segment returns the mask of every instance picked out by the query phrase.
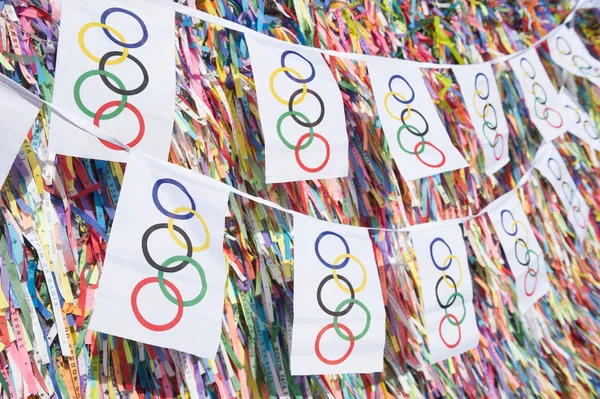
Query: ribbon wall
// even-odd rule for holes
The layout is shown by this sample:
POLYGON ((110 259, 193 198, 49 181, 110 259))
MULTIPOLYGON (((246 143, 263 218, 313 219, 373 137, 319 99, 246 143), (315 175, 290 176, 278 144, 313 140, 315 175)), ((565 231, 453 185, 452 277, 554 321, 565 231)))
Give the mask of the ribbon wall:
MULTIPOLYGON (((499 390, 517 395, 570 395, 583 397, 595 383, 593 346, 585 350, 577 344, 593 336, 595 308, 582 294, 594 295, 596 248, 587 240, 584 247, 577 247, 560 209, 552 200, 554 190, 534 172, 522 191, 524 206, 551 262, 551 286, 567 288, 563 293, 555 289, 526 318, 513 317, 512 305, 517 306, 510 278, 496 256, 490 259, 487 251, 498 247, 484 217, 468 223, 465 230, 474 290, 474 306, 484 342, 479 349, 440 365, 428 366, 423 356, 424 345, 416 267, 402 233, 373 233, 375 259, 381 270, 384 301, 388 315, 385 374, 297 378, 287 375, 289 320, 292 276, 290 226, 287 216, 237 198, 231 205, 232 215, 227 221, 226 252, 230 266, 224 309, 225 322, 221 347, 215 363, 84 331, 92 305, 106 235, 118 197, 122 168, 117 164, 59 156, 57 164, 27 161, 45 173, 38 175, 13 170, 3 193, 7 220, 4 236, 17 237, 26 214, 22 204, 29 206, 36 231, 42 232, 42 245, 48 235, 38 227, 37 204, 25 195, 21 183, 49 176, 45 209, 54 208, 49 217, 68 233, 55 255, 73 259, 80 285, 72 284, 76 308, 65 306, 65 320, 75 326, 67 331, 81 362, 49 352, 53 362, 39 376, 55 376, 46 383, 75 398, 81 385, 94 397, 104 390, 170 396, 183 389, 200 396, 212 391, 222 397, 299 396, 324 392, 340 396, 431 396, 435 395, 500 396, 499 390), (68 369, 84 377, 77 384, 68 369)), ((361 66, 349 61, 334 62, 345 85, 341 93, 347 108, 357 112, 348 114, 352 178, 263 187, 261 144, 251 79, 247 75, 244 43, 234 33, 216 30, 178 16, 179 103, 171 155, 173 161, 300 212, 348 224, 392 227, 473 214, 514 186, 531 162, 538 144, 510 73, 500 72, 501 90, 509 124, 511 162, 505 172, 486 179, 460 96, 450 74, 429 70, 428 80, 450 134, 459 147, 470 149, 464 158, 473 166, 468 171, 449 173, 409 183, 399 180, 388 155, 370 135, 381 134, 375 121, 366 76, 361 66)), ((327 13, 312 12, 299 5, 268 10, 250 3, 238 10, 210 3, 213 12, 237 13, 257 27, 271 26, 270 15, 293 15, 290 25, 273 28, 283 38, 295 31, 301 39, 322 37, 324 42, 356 51, 361 47, 393 54, 396 48, 418 49, 417 58, 427 59, 431 49, 444 60, 458 44, 450 42, 441 22, 430 29, 414 23, 422 17, 405 9, 380 10, 375 5, 343 11, 327 5, 327 13), (396 23, 405 12, 413 26, 405 29, 409 43, 380 41, 381 31, 403 28, 396 23), (373 25, 369 12, 380 13, 388 25, 373 25), (436 40, 412 46, 413 40, 429 36, 436 40)), ((34 253, 44 253, 37 243, 20 254, 12 250, 2 253, 9 271, 27 259, 27 275, 31 274, 35 312, 43 317, 42 342, 50 342, 59 329, 50 328, 59 315, 47 313, 46 279, 38 271, 34 253)), ((557 146, 569 165, 579 164, 575 179, 587 202, 593 203, 595 155, 582 143, 566 135, 557 146)), ((32 54, 30 61, 13 59, 16 69, 47 78, 31 89, 45 91, 52 83, 45 58, 38 67, 32 54)), ((594 91, 584 80, 575 82, 580 101, 596 119, 594 91)), ((44 146, 45 122, 44 113, 30 135, 36 153, 44 146)), ((5 364, 7 389, 22 389, 10 379, 22 369, 11 358, 5 364)), ((27 306, 15 310, 29 332, 27 306)), ((480 6, 471 17, 490 26, 480 6)), ((506 22, 502 27, 508 46, 513 36, 506 22)), ((18 277, 4 291, 20 291, 18 277)), ((492 27, 489 40, 500 33, 492 27)), ((548 12, 546 21, 555 20, 548 12)))

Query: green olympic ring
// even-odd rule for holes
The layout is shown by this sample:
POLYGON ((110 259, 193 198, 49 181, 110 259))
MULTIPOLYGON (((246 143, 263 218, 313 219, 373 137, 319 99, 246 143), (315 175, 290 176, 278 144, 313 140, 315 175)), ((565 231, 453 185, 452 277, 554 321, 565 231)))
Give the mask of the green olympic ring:
MULTIPOLYGON (((297 111, 287 111, 280 116, 277 122, 277 132, 279 137, 285 146, 292 150, 296 150, 296 145, 293 145, 284 138, 281 130, 281 126, 285 118, 289 116, 297 116, 303 119, 306 124, 310 124, 310 121, 307 116, 297 111)), ((314 131, 312 127, 309 127, 309 132, 310 136, 308 140, 304 144, 300 146, 300 150, 306 149, 309 145, 310 146, 314 138, 314 131)))
MULTIPOLYGON (((350 303, 356 304, 363 309, 365 313, 367 318, 365 326, 362 332, 354 337, 353 341, 359 340, 365 336, 368 331, 370 327, 371 320, 371 316, 369 311, 365 305, 360 301, 354 298, 350 298, 343 301, 338 305, 336 309, 336 313, 339 313, 344 306, 350 303)), ((339 337, 346 341, 350 341, 350 337, 348 335, 344 335, 340 330, 338 324, 338 316, 336 315, 333 320, 333 325, 335 330, 339 337)))
MULTIPOLYGON (((195 267, 199 274, 202 285, 202 288, 199 294, 194 298, 187 301, 183 301, 183 306, 187 307, 196 305, 203 299, 207 291, 206 277, 202 266, 195 260, 193 258, 182 255, 177 255, 169 258, 163 262, 162 266, 166 267, 175 262, 182 261, 187 261, 195 267)), ((159 270, 158 277, 159 286, 162 292, 169 301, 177 305, 178 303, 177 299, 171 295, 171 293, 166 289, 164 278, 164 271, 159 270)))
MULTIPOLYGON (((400 147, 403 151, 409 154, 414 155, 416 154, 414 153, 416 152, 407 150, 403 145, 400 138, 402 130, 407 129, 411 132, 410 128, 415 129, 417 128, 413 126, 408 124, 404 124, 399 127, 397 134, 397 140, 400 147)), ((418 150, 418 154, 422 154, 425 149, 425 140, 424 136, 416 136, 421 138, 421 146, 419 152, 418 150)))
POLYGON ((461 325, 464 320, 466 317, 466 307, 464 298, 462 294, 460 293, 454 292, 456 293, 451 294, 448 299, 446 303, 447 307, 445 308, 444 309, 446 315, 451 325, 456 326, 461 325), (456 297, 459 297, 462 303, 463 313, 463 315, 461 319, 457 323, 451 320, 451 318, 449 314, 448 313, 448 309, 450 306, 450 302, 455 300, 456 297))
MULTIPOLYGON (((81 99, 81 87, 84 81, 91 76, 102 75, 112 79, 119 87, 123 91, 127 90, 122 81, 115 75, 107 71, 97 70, 92 70, 84 73, 76 80, 74 87, 74 98, 77 106, 84 114, 91 118, 95 118, 96 114, 87 108, 83 103, 81 99)), ((100 120, 106 120, 111 119, 119 115, 124 109, 127 103, 127 95, 121 95, 121 101, 117 108, 113 112, 100 116, 100 120)))

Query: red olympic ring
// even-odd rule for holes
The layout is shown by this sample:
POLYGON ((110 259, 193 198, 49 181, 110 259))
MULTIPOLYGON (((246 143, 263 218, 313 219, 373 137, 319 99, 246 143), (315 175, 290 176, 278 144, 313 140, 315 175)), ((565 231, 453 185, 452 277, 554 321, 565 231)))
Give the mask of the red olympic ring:
POLYGON ((500 160, 504 152, 504 136, 498 133, 497 132, 494 138, 494 146, 492 147, 493 151, 494 157, 496 160, 500 160), (500 155, 496 155, 496 148, 498 148, 498 146, 501 150, 500 155), (502 142, 502 146, 499 146, 500 142, 502 142))
POLYGON ((552 127, 557 129, 558 128, 562 127, 564 122, 563 121, 562 115, 559 112, 552 108, 545 108, 544 111, 544 117, 547 123, 552 127), (549 120, 549 115, 550 111, 552 111, 558 116, 560 120, 560 124, 558 125, 553 125, 549 120))
POLYGON ((459 321, 454 314, 447 314, 441 319, 438 330, 439 334, 440 337, 442 341, 446 346, 447 347, 451 349, 457 347, 460 342, 462 338, 462 334, 459 321), (453 319, 458 329, 458 338, 455 344, 449 344, 444 338, 442 332, 442 328, 443 322, 448 318, 449 318, 453 319))
POLYGON ((444 165, 446 161, 446 158, 444 153, 437 147, 430 142, 428 141, 424 141, 420 142, 417 142, 413 150, 414 153, 418 160, 423 164, 429 167, 434 168, 438 168, 444 165), (426 144, 433 148, 433 149, 437 150, 437 152, 441 154, 442 158, 441 162, 438 164, 430 164, 423 160, 420 156, 417 150, 417 147, 422 146, 424 147, 426 144))
POLYGON ((537 272, 530 268, 528 268, 526 275, 525 273, 524 284, 525 294, 528 296, 532 296, 533 294, 536 290, 538 278, 537 277, 537 272), (533 288, 529 293, 527 290, 527 276, 528 276, 531 275, 533 279, 534 277, 534 283, 533 288), (533 274, 530 273, 535 273, 533 274))
POLYGON ((338 323, 338 327, 345 331, 350 339, 350 344, 348 349, 346 353, 341 357, 339 359, 333 360, 326 359, 321 353, 320 348, 320 341, 322 337, 326 331, 334 328, 333 322, 323 327, 318 334, 315 341, 315 352, 319 360, 326 364, 331 365, 336 365, 341 363, 347 359, 353 350, 355 342, 354 336, 348 327, 343 324, 338 323))
POLYGON ((330 156, 330 147, 328 141, 324 137, 319 134, 315 133, 313 135, 314 137, 319 139, 325 144, 326 152, 326 156, 324 162, 316 168, 312 168, 308 167, 301 161, 300 156, 300 148, 305 139, 309 138, 312 135, 309 133, 305 133, 307 134, 302 135, 298 141, 296 145, 295 152, 295 157, 298 164, 304 171, 311 173, 315 173, 321 171, 327 164, 329 160, 330 156))
MULTIPOLYGON (((143 117, 138 109, 130 103, 126 103, 124 108, 127 108, 133 112, 137 119, 139 124, 139 131, 135 139, 126 145, 131 148, 135 146, 140 142, 143 137, 145 133, 145 123, 143 117)), ((101 106, 96 113, 93 121, 94 125, 99 127, 100 119, 103 113, 108 109, 112 107, 116 107, 120 105, 121 101, 111 101, 101 106)), ((124 150, 124 149, 109 142, 102 139, 98 139, 102 144, 111 149, 116 150, 124 150)))
POLYGON ((178 324, 182 317, 184 308, 182 295, 175 285, 169 281, 165 279, 164 280, 165 285, 171 289, 175 295, 178 307, 177 312, 173 320, 165 324, 160 325, 151 323, 144 319, 139 310, 137 303, 137 298, 140 290, 146 285, 150 283, 158 283, 159 281, 157 277, 149 277, 140 281, 133 289, 131 297, 131 304, 134 315, 141 325, 152 331, 160 332, 169 330, 178 324))

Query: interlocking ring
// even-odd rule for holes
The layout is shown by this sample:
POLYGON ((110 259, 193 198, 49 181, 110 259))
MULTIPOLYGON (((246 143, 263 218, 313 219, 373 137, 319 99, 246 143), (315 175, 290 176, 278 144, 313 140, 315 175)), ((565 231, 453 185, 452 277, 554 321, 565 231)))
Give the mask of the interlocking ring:
MULTIPOLYGON (((140 143, 145 133, 145 121, 140 111, 133 105, 128 102, 128 96, 133 96, 141 93, 147 88, 149 81, 149 74, 143 63, 137 58, 129 53, 130 49, 139 48, 147 42, 148 36, 147 27, 141 18, 130 10, 118 7, 112 7, 105 10, 100 17, 100 22, 90 22, 83 25, 78 34, 78 41, 81 51, 92 61, 98 63, 98 69, 85 72, 76 80, 73 90, 74 99, 77 106, 82 113, 94 120, 94 124, 98 127, 101 120, 108 120, 119 116, 125 108, 133 112, 139 122, 139 129, 135 138, 127 144, 131 149, 140 143), (100 76, 101 80, 109 90, 121 96, 120 101, 110 101, 104 104, 95 112, 86 107, 81 99, 81 87, 85 80, 96 75, 100 76), (142 30, 142 36, 136 43, 127 43, 125 37, 117 30, 106 23, 109 16, 114 13, 120 13, 130 16, 138 23, 142 30), (89 51, 85 43, 85 35, 88 30, 94 28, 101 28, 109 40, 122 47, 121 51, 110 51, 99 58, 89 51), (142 75, 142 83, 134 89, 127 89, 121 80, 112 73, 106 70, 107 66, 120 64, 128 59, 138 66, 142 75), (109 114, 104 112, 115 107, 109 114)), ((104 140, 98 139, 102 144, 111 149, 121 151, 122 148, 104 140)))
POLYGON ((538 274, 540 266, 540 254, 530 249, 529 246, 530 239, 528 230, 524 221, 518 220, 516 219, 510 210, 505 209, 500 212, 500 220, 502 228, 507 235, 515 238, 515 258, 522 266, 527 267, 527 272, 523 281, 525 294, 528 296, 532 296, 536 290, 537 284, 538 274), (528 291, 528 276, 533 277, 533 288, 528 291), (523 228, 525 234, 525 238, 517 237, 519 231, 519 227, 523 228), (536 257, 535 268, 532 267, 531 259, 532 255, 536 257), (519 253, 524 251, 524 259, 522 259, 519 253), (509 216, 510 218, 507 222, 505 218, 509 216))
POLYGON ((593 140, 597 140, 600 136, 598 130, 594 124, 588 119, 583 120, 582 112, 576 108, 569 105, 565 105, 565 109, 569 109, 577 116, 577 120, 576 124, 582 123, 585 133, 593 140))
POLYGON ((295 158, 297 163, 302 170, 311 173, 316 173, 322 170, 327 166, 330 156, 330 148, 329 143, 326 138, 321 135, 314 132, 313 128, 318 126, 323 120, 326 114, 325 105, 321 96, 314 90, 307 88, 307 83, 313 81, 316 75, 315 66, 305 57, 296 51, 288 50, 282 53, 280 63, 281 67, 274 70, 271 74, 269 80, 270 89, 273 96, 280 103, 287 106, 288 110, 281 115, 278 119, 276 127, 277 134, 284 145, 295 153, 295 158), (315 167, 307 166, 301 159, 300 152, 312 145, 314 138, 321 140, 325 147, 325 159, 321 164, 315 167), (301 126, 309 129, 309 132, 302 135, 295 144, 290 143, 284 136, 282 129, 282 124, 287 117, 291 117, 294 122, 301 126), (284 73, 287 78, 302 86, 292 93, 287 101, 279 95, 275 88, 275 79, 279 73, 284 73), (309 93, 313 97, 319 102, 320 110, 317 120, 312 121, 303 113, 294 109, 294 107, 302 103, 309 93), (296 70, 286 66, 286 62, 287 56, 295 55, 303 60, 310 66, 311 74, 305 79, 301 73, 296 70))
POLYGON ((492 149, 494 157, 497 161, 502 158, 504 151, 504 136, 497 131, 498 125, 498 117, 497 112, 493 104, 488 101, 491 89, 488 76, 480 72, 475 75, 474 84, 475 91, 472 100, 474 109, 476 113, 483 121, 482 132, 488 144, 492 149), (478 108, 476 98, 478 98, 483 101, 483 108, 481 113, 478 108), (493 136, 492 141, 488 135, 488 130, 493 136), (493 122, 489 119, 491 116, 493 112, 493 122), (484 84, 480 84, 479 82, 484 82, 484 84), (501 151, 498 153, 497 148, 501 151))
MULTIPOLYGON (((316 294, 317 298, 317 302, 322 311, 333 317, 333 322, 323 327, 319 332, 315 340, 315 353, 318 359, 324 363, 330 365, 334 365, 342 363, 349 357, 353 350, 355 342, 363 338, 368 332, 370 328, 371 316, 370 311, 360 300, 356 298, 356 294, 362 291, 365 287, 367 283, 367 276, 365 268, 361 261, 350 253, 350 248, 348 243, 342 235, 332 231, 324 231, 315 239, 314 248, 317 259, 326 267, 332 271, 332 274, 327 276, 319 283, 316 294), (320 342, 322 337, 327 331, 332 329, 341 340, 349 341, 349 348, 339 359, 327 359, 321 352, 320 342), (325 286, 330 280, 334 280, 339 289, 345 293, 350 294, 350 297, 340 302, 336 308, 332 310, 323 303, 322 296, 322 292, 325 286), (339 322, 339 318, 344 316, 354 309, 355 305, 362 309, 366 316, 365 326, 359 334, 355 335, 346 325, 339 322), (338 255, 332 260, 327 260, 323 258, 320 249, 322 239, 328 236, 335 237, 341 241, 344 247, 345 252, 338 255), (349 265, 350 260, 358 264, 362 271, 363 280, 359 286, 355 288, 347 278, 338 273, 338 270, 342 269, 349 265)), ((330 248, 330 244, 326 246, 330 248)))
POLYGON ((600 68, 594 68, 590 63, 590 62, 578 54, 573 54, 573 50, 568 42, 565 38, 561 36, 556 36, 556 46, 561 59, 567 63, 572 67, 577 68, 582 75, 591 77, 600 78, 600 68), (561 44, 563 48, 561 50, 561 44))
POLYGON ((391 77, 388 82, 389 91, 384 98, 384 107, 389 116, 395 120, 401 122, 397 132, 397 141, 401 150, 408 154, 413 155, 423 164, 431 168, 439 168, 445 164, 446 160, 445 154, 437 147, 433 143, 426 141, 425 137, 429 131, 429 124, 425 116, 411 105, 415 99, 416 93, 406 78, 401 75, 396 74, 391 77), (423 159, 422 155, 427 146, 440 154, 440 161, 436 163, 431 163, 423 159), (413 145, 405 146, 402 140, 402 134, 405 130, 414 136, 419 140, 413 145), (403 108, 399 115, 395 115, 389 108, 389 102, 392 98, 402 105, 403 108), (393 88, 393 84, 396 80, 405 86, 404 90, 397 91, 393 88), (415 114, 417 119, 413 118, 415 114))
POLYGON ((462 338, 461 328, 460 326, 466 318, 467 312, 464 296, 460 293, 458 288, 461 284, 463 279, 463 269, 461 265, 460 260, 456 255, 454 255, 450 246, 442 237, 437 237, 430 242, 429 250, 430 252, 430 258, 435 268, 441 271, 442 275, 438 280, 435 287, 435 293, 437 302, 440 308, 443 309, 445 314, 439 324, 438 331, 440 338, 446 347, 451 348, 457 347, 462 338), (458 330, 458 340, 454 343, 450 343, 446 340, 444 332, 443 325, 447 319, 450 325, 458 330), (439 289, 442 282, 447 286, 454 291, 445 300, 441 299, 439 289), (446 271, 453 265, 458 266, 459 277, 457 282, 453 277, 446 275, 446 271), (461 305, 456 305, 462 307, 462 315, 460 318, 450 312, 452 308, 456 309, 455 304, 457 298, 461 301, 461 305), (442 259, 441 264, 438 262, 442 259))
MULTIPOLYGON (((196 210, 196 203, 185 186, 177 180, 169 178, 161 178, 156 181, 152 190, 152 199, 158 211, 168 218, 167 223, 158 223, 151 226, 144 232, 141 241, 142 253, 147 263, 158 271, 158 277, 150 277, 139 282, 135 287, 131 296, 131 304, 134 315, 141 325, 152 331, 168 331, 177 325, 181 319, 184 308, 196 305, 202 301, 208 290, 204 268, 192 257, 193 253, 207 250, 210 244, 210 236, 207 225, 202 217, 196 210), (173 320, 165 324, 160 325, 149 322, 142 315, 139 309, 137 299, 140 289, 151 283, 158 283, 160 290, 167 300, 178 307, 177 313, 173 320), (152 233, 160 229, 167 229, 169 234, 176 244, 186 250, 184 255, 177 255, 171 256, 160 263, 154 260, 150 254, 149 239, 152 233), (184 300, 177 287, 164 277, 164 273, 175 273, 180 271, 190 264, 195 268, 199 275, 201 286, 200 292, 193 298, 184 300), (160 187, 165 184, 174 185, 189 199, 190 206, 180 206, 171 211, 166 209, 161 202, 158 195, 160 187), (205 235, 205 242, 201 245, 194 246, 190 237, 182 228, 174 224, 174 220, 186 220, 196 217, 202 225, 205 235)), ((338 276, 342 281, 346 282, 342 276, 338 276)))
POLYGON ((530 61, 523 56, 520 60, 520 66, 526 78, 532 81, 531 89, 527 89, 525 90, 527 94, 533 95, 533 109, 535 116, 539 119, 546 121, 547 124, 553 128, 557 129, 562 127, 564 122, 561 114, 556 110, 547 106, 547 94, 544 88, 540 85, 536 79, 536 72, 530 61), (540 95, 544 95, 541 98, 540 95))

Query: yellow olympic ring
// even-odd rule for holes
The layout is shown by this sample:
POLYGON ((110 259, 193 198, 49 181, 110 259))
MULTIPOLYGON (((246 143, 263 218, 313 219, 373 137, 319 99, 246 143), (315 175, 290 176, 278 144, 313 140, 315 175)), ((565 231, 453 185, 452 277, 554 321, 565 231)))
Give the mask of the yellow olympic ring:
MULTIPOLYGON (((204 220, 199 214, 199 213, 192 209, 187 207, 182 206, 175 209, 172 213, 178 214, 183 212, 187 212, 191 213, 202 223, 206 237, 206 241, 203 245, 199 246, 193 246, 193 252, 200 252, 205 250, 209 247, 210 243, 210 236, 207 225, 204 220)), ((185 249, 187 248, 186 244, 176 235, 173 227, 174 223, 174 219, 169 217, 168 224, 168 230, 171 237, 179 246, 185 249)))
MULTIPOLYGON (((522 247, 527 248, 527 246, 529 242, 529 232, 525 225, 522 221, 516 220, 512 222, 511 229, 517 226, 517 225, 521 225, 525 231, 526 233, 526 239, 522 241, 525 243, 525 246, 521 245, 522 247)), ((517 231, 518 228, 514 230, 517 231)))
MULTIPOLYGON (((478 111, 476 104, 475 97, 478 96, 479 98, 483 98, 483 93, 479 90, 477 90, 474 94, 472 99, 474 108, 477 115, 483 119, 484 118, 488 115, 490 108, 491 107, 487 107, 487 110, 483 114, 478 111)), ((486 105, 490 103, 486 101, 486 105)), ((486 109, 485 105, 484 108, 485 109, 486 109)))
MULTIPOLYGON (((278 95, 274 87, 274 80, 277 74, 281 72, 288 72, 294 74, 298 79, 302 80, 304 79, 301 74, 297 71, 291 68, 286 67, 282 67, 273 71, 270 77, 269 83, 270 89, 272 93, 276 100, 284 105, 288 106, 288 101, 285 100, 278 95)), ((302 83, 302 94, 291 105, 297 105, 305 99, 307 92, 307 85, 304 83, 302 83)))
MULTIPOLYGON (((457 256, 452 254, 450 254, 444 259, 443 264, 444 265, 448 264, 449 259, 450 260, 455 260, 458 264, 460 275, 458 282, 456 282, 455 286, 459 286, 461 284, 463 277, 463 271, 459 260, 457 256)), ((445 282, 449 288, 454 289, 454 288, 449 282, 446 276, 445 270, 442 271, 442 276, 445 282)))
MULTIPOLYGON (((94 62, 100 62, 100 58, 93 55, 87 48, 84 41, 84 36, 87 31, 88 30, 93 27, 100 27, 106 29, 116 36, 118 40, 124 43, 126 41, 123 35, 114 28, 105 24, 97 22, 89 22, 82 27, 79 32, 78 37, 78 42, 81 49, 84 54, 94 62)), ((109 60, 105 63, 108 65, 116 65, 121 63, 127 59, 128 53, 128 48, 123 47, 123 54, 118 58, 113 60, 109 60)))
MULTIPOLYGON (((363 277, 363 281, 360 286, 354 289, 354 293, 360 292, 366 286, 367 280, 366 270, 362 262, 352 254, 342 254, 334 259, 333 264, 338 266, 342 260, 348 258, 358 263, 362 270, 363 277)), ((336 269, 333 269, 332 272, 334 280, 337 286, 343 291, 350 294, 350 290, 342 285, 338 278, 336 269)))
MULTIPOLYGON (((535 91, 533 90, 530 91, 526 86, 525 89, 528 93, 529 93, 533 95, 535 95, 535 91)), ((526 78, 531 79, 533 79, 526 73, 524 74, 526 78)), ((534 81, 535 83, 535 78, 534 81)), ((534 87, 533 85, 532 87, 534 87)))
MULTIPOLYGON (((392 92, 388 92, 384 98, 384 106, 388 114, 394 119, 398 121, 403 122, 401 118, 394 115, 390 110, 388 106, 388 101, 390 96, 396 96, 400 97, 403 101, 406 101, 406 99, 402 94, 397 92, 391 91, 392 92)), ((407 108, 407 113, 406 120, 410 119, 412 113, 410 104, 406 104, 407 108)))

